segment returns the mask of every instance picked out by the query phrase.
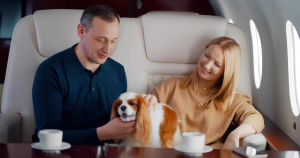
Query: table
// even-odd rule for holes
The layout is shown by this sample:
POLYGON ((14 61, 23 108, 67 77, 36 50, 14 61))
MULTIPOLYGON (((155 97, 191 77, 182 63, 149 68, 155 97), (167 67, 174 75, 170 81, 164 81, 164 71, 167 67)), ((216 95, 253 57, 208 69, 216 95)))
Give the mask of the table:
MULTIPOLYGON (((61 152, 57 154, 49 153, 45 153, 40 150, 32 149, 30 144, 12 143, 0 143, 0 158, 97 158, 98 146, 84 146, 72 145, 70 149, 59 151, 61 152)), ((130 147, 107 146, 107 155, 101 158, 136 158, 134 157, 141 158, 190 158, 190 156, 187 156, 180 152, 173 149, 155 148, 130 147)), ((230 150, 218 149, 214 149, 213 151, 203 154, 202 158, 241 158, 243 157, 235 154, 230 150)), ((283 151, 279 152, 275 151, 264 151, 267 153, 269 158, 299 158, 299 151, 283 151)))

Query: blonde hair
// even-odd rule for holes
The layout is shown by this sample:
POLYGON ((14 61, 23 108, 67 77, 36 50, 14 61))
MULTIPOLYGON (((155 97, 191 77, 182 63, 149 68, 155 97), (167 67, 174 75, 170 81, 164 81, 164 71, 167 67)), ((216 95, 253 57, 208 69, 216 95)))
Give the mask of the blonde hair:
MULTIPOLYGON (((240 91, 236 91, 237 84, 239 79, 241 52, 240 46, 236 43, 236 41, 230 38, 226 37, 220 37, 211 41, 205 48, 206 50, 210 45, 215 44, 220 46, 223 50, 225 58, 225 64, 224 73, 220 78, 218 85, 222 85, 220 89, 211 93, 211 96, 210 96, 199 104, 199 105, 202 109, 210 107, 207 105, 212 101, 213 101, 215 105, 219 110, 223 111, 227 111, 231 104, 232 104, 233 98, 236 93, 240 93, 240 91)), ((192 74, 188 76, 188 78, 185 82, 181 84, 181 88, 184 89, 189 88, 187 87, 192 86, 195 92, 199 92, 200 88, 199 90, 198 84, 200 79, 198 73, 198 67, 197 65, 195 70, 192 74)))

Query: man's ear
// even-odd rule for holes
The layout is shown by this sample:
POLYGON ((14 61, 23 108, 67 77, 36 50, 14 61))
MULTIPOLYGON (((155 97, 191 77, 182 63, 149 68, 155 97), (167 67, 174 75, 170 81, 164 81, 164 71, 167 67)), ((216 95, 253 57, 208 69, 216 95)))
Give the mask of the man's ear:
POLYGON ((83 25, 84 24, 79 23, 77 29, 78 36, 79 36, 81 40, 84 36, 85 30, 85 29, 83 25))

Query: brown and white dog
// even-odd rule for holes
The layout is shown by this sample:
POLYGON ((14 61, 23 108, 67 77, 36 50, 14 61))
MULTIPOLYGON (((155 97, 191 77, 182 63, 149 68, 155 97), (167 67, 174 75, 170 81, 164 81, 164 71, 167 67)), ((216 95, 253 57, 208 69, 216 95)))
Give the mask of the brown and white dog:
POLYGON ((181 144, 182 139, 180 130, 179 126, 181 122, 176 112, 167 105, 162 103, 158 103, 155 111, 148 111, 147 104, 143 97, 135 93, 127 92, 120 95, 118 99, 115 100, 112 107, 111 119, 113 119, 120 116, 123 121, 127 121, 136 120, 135 131, 125 139, 122 145, 130 146, 145 147, 155 147, 172 148, 176 145, 181 144))

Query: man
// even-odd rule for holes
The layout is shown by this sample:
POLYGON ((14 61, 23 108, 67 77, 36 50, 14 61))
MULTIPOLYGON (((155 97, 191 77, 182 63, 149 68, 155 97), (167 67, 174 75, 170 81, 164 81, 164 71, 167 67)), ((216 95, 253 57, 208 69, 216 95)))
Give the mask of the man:
MULTIPOLYGON (((123 66, 110 58, 109 57, 115 46, 118 36, 120 19, 116 12, 107 6, 97 5, 88 8, 84 11, 77 29, 78 36, 80 37, 80 42, 72 47, 54 55, 41 63, 37 70, 34 81, 32 93, 36 125, 36 130, 32 137, 33 142, 39 141, 37 135, 39 130, 44 129, 61 129, 63 132, 63 141, 73 144, 102 144, 104 140, 113 139, 121 139, 127 137, 130 133, 134 131, 135 122, 122 122, 119 117, 110 121, 111 106, 115 99, 122 93, 127 91, 127 81, 125 72, 123 66)), ((151 105, 155 99, 148 95, 145 98, 151 105)))

